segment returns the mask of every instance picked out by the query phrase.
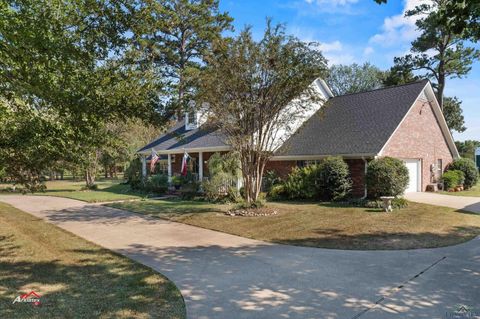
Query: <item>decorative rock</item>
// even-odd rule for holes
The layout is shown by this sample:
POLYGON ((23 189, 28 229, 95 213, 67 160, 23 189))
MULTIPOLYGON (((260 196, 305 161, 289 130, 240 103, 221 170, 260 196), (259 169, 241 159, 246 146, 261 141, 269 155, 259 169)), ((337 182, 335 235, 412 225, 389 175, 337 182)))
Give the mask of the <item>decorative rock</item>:
POLYGON ((267 208, 257 208, 255 209, 243 209, 231 210, 226 212, 225 215, 230 216, 251 217, 262 217, 276 215, 277 211, 267 208))

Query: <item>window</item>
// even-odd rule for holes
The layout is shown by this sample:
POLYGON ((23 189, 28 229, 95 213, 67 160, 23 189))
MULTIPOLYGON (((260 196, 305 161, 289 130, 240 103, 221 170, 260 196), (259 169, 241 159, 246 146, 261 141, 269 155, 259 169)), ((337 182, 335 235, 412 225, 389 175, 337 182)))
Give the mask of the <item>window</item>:
POLYGON ((443 174, 443 163, 442 159, 437 159, 436 168, 436 174, 437 180, 440 180, 443 174))
POLYGON ((297 167, 303 168, 304 167, 317 164, 321 161, 318 160, 304 160, 300 161, 297 161, 297 167))

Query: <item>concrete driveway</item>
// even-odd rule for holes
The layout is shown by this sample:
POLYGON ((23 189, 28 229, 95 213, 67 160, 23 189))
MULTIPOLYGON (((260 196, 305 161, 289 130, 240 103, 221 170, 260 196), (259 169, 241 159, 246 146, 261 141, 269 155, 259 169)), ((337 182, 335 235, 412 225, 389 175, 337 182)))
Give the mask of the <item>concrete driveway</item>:
POLYGON ((480 197, 473 197, 461 196, 447 195, 435 193, 427 192, 418 192, 414 193, 406 193, 405 198, 411 201, 416 202, 434 205, 454 208, 468 211, 478 213, 480 213, 480 197))
POLYGON ((401 251, 346 251, 297 247, 271 244, 147 217, 120 210, 54 197, 20 196, 0 196, 1 200, 48 221, 82 237, 134 259, 157 270, 173 280, 180 289, 186 301, 188 317, 193 319, 212 318, 365 318, 464 318, 460 317, 449 317, 460 304, 473 307, 475 311, 480 311, 480 238, 464 244, 447 248, 401 251))

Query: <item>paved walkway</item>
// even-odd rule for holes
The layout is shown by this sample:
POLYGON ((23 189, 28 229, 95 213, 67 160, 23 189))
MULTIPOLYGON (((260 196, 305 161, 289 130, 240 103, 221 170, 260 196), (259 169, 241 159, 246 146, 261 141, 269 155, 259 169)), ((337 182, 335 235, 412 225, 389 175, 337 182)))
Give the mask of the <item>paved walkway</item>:
POLYGON ((6 202, 89 240, 125 255, 157 270, 173 280, 180 289, 186 301, 188 317, 193 319, 214 318, 357 318, 364 319, 414 318, 443 319, 460 303, 480 310, 480 238, 455 247, 402 251, 346 251, 275 245, 180 224, 151 218, 124 211, 62 198, 33 196, 0 196, 0 200, 6 202))
POLYGON ((468 211, 478 213, 480 213, 480 197, 473 197, 461 196, 447 195, 435 193, 427 192, 418 192, 414 193, 409 193, 404 197, 411 201, 434 205, 454 208, 468 211))

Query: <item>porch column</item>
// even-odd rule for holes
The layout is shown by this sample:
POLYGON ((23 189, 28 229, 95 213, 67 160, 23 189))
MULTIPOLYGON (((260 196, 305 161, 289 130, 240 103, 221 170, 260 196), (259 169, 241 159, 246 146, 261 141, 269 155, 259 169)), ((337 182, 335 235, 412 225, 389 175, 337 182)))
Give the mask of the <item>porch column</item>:
POLYGON ((203 152, 199 152, 199 181, 202 182, 203 180, 203 152))
POLYGON ((168 182, 171 183, 172 177, 172 169, 171 154, 169 154, 167 155, 168 163, 168 182))
POLYGON ((147 173, 146 164, 146 156, 144 155, 141 156, 142 168, 142 174, 143 178, 146 178, 147 173))

